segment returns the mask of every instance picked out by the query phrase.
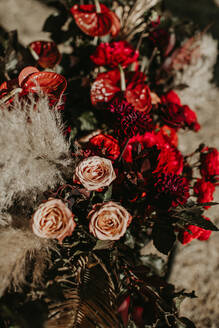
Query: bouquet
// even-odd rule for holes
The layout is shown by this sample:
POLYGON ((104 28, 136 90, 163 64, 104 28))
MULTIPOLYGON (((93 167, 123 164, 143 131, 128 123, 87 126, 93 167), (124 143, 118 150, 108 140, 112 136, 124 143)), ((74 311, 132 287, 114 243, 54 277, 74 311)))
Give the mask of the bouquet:
POLYGON ((196 298, 195 291, 177 290, 168 280, 177 243, 186 244, 195 239, 205 242, 217 228, 204 211, 216 204, 213 197, 219 174, 219 153, 216 148, 202 144, 188 154, 182 154, 178 147, 178 132, 191 130, 195 133, 201 129, 196 113, 178 96, 190 87, 184 79, 186 70, 202 60, 201 45, 206 35, 191 24, 184 25, 165 11, 159 0, 115 1, 79 1, 63 0, 54 2, 58 13, 47 18, 43 30, 50 33, 51 41, 35 40, 26 47, 21 46, 17 40, 15 32, 3 33, 1 50, 0 121, 1 148, 0 167, 1 172, 0 191, 0 326, 6 328, 110 327, 149 328, 174 327, 183 328, 195 327, 191 320, 179 314, 180 303, 185 297, 196 298), (147 253, 152 242, 157 253, 147 253))

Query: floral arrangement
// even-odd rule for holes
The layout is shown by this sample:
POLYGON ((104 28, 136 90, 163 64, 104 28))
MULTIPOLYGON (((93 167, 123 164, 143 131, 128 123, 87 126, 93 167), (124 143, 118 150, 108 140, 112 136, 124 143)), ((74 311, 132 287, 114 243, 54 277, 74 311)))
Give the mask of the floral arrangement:
POLYGON ((194 291, 177 290, 167 281, 172 263, 171 259, 177 243, 187 244, 196 239, 204 242, 217 228, 204 211, 217 203, 212 202, 219 175, 219 153, 216 148, 202 144, 188 154, 182 154, 178 148, 178 131, 183 130, 199 131, 200 127, 195 111, 181 101, 177 89, 181 93, 190 87, 184 83, 178 84, 179 76, 186 68, 202 59, 200 48, 204 34, 197 31, 193 25, 183 25, 163 10, 162 5, 158 0, 113 1, 55 1, 58 13, 49 17, 43 26, 53 41, 34 41, 25 48, 18 43, 15 32, 2 34, 0 102, 1 169, 0 194, 0 325, 5 328, 42 327, 50 328, 57 327, 130 327, 176 327, 180 328, 195 327, 191 320, 179 314, 179 305, 185 297, 196 297, 194 291), (157 254, 147 254, 147 246, 152 243, 157 250, 157 254))

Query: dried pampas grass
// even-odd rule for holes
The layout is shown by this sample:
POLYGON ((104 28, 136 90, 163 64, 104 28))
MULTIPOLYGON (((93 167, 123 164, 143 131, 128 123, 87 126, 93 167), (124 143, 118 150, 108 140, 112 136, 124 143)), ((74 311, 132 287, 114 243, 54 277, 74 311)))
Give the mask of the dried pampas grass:
POLYGON ((26 103, 16 98, 12 109, 8 110, 7 105, 1 105, 0 114, 0 173, 1 177, 0 182, 0 212, 7 209, 20 200, 25 199, 25 205, 29 202, 33 205, 38 195, 64 181, 64 177, 73 171, 73 163, 69 153, 69 145, 66 141, 63 135, 63 125, 61 119, 61 115, 59 111, 49 109, 47 97, 40 95, 37 103, 31 95, 26 103))
POLYGON ((11 228, 0 230, 0 297, 7 288, 12 288, 17 292, 27 281, 27 275, 30 280, 29 283, 33 286, 43 283, 43 274, 46 267, 50 265, 51 261, 50 256, 50 249, 55 248, 54 245, 47 240, 38 238, 30 231, 11 228))
POLYGON ((125 6, 126 7, 118 6, 115 10, 115 11, 120 20, 122 27, 120 34, 120 37, 130 42, 132 40, 136 33, 140 33, 143 32, 147 25, 144 18, 144 14, 158 3, 161 0, 137 0, 136 2, 135 0, 133 7, 125 6))

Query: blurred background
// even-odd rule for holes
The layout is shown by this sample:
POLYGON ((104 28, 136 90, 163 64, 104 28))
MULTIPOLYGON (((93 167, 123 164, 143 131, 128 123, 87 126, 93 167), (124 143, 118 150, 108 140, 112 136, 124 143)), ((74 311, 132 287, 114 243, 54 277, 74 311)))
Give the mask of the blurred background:
MULTIPOLYGON (((183 302, 181 314, 190 318, 196 323, 197 328, 219 328, 219 262, 218 258, 219 250, 218 236, 214 232, 211 237, 207 242, 193 241, 192 243, 182 247, 178 247, 170 279, 170 281, 180 288, 184 288, 190 291, 195 290, 198 298, 191 300, 189 299, 183 302)), ((57 10, 51 6, 46 5, 47 1, 27 0, 0 0, 0 27, 8 31, 17 29, 19 41, 25 46, 31 42, 37 40, 48 40, 48 33, 42 32, 42 27, 47 17, 57 10)), ((206 90, 206 96, 203 102, 194 94, 194 98, 198 104, 191 108, 196 110, 198 118, 202 126, 200 133, 185 133, 180 138, 180 147, 182 152, 190 152, 200 143, 204 141, 210 145, 215 147, 219 147, 218 138, 218 130, 219 124, 218 120, 219 94, 219 61, 217 58, 217 63, 214 68, 213 79, 209 90, 206 90)), ((208 33, 216 40, 213 44, 217 45, 216 41, 219 40, 219 0, 164 0, 164 4, 165 8, 181 19, 193 21, 199 28, 202 31, 208 27, 208 33)), ((214 207, 208 211, 208 216, 217 224, 219 224, 218 208, 214 207)), ((211 54, 211 49, 206 48, 204 52, 211 54)), ((219 193, 217 193, 215 200, 219 200, 219 193)))

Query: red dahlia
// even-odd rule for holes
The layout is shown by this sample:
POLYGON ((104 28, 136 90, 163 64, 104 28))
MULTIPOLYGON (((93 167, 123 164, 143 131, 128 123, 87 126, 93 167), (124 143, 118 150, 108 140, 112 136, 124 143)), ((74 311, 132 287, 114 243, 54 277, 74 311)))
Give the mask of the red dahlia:
POLYGON ((171 207, 176 207, 179 205, 184 204, 187 200, 189 196, 189 186, 187 180, 181 176, 170 173, 161 173, 153 176, 153 184, 151 187, 151 192, 148 193, 151 203, 155 206, 161 209, 167 209, 171 207))

